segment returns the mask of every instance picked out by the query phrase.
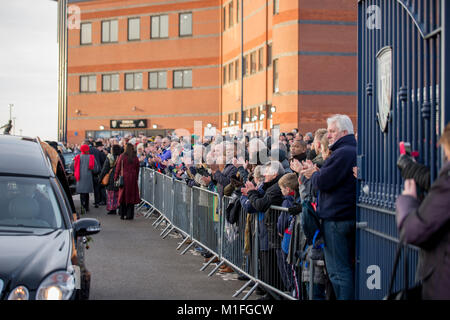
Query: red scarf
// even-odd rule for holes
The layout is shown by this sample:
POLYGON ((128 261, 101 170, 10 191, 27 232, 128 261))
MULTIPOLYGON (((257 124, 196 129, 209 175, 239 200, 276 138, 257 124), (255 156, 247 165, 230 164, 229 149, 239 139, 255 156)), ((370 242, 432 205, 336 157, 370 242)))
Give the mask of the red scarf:
MULTIPOLYGON (((80 155, 77 155, 74 159, 74 174, 76 181, 79 181, 80 179, 80 155)), ((88 165, 89 170, 93 170, 94 168, 95 163, 95 159, 93 155, 90 155, 89 160, 89 167, 88 165)), ((87 145, 83 145, 79 148, 83 155, 84 154, 89 154, 89 146, 87 145)))

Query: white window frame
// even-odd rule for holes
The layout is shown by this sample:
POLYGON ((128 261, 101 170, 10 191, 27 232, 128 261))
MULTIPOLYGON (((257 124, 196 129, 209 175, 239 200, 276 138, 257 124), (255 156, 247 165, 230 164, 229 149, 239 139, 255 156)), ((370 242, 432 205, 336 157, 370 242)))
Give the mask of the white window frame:
POLYGON ((167 89, 167 71, 151 71, 153 72, 149 72, 149 82, 148 80, 149 85, 149 89, 153 90, 162 89, 167 89), (151 79, 152 75, 156 75, 156 86, 152 86, 151 79), (162 81, 161 77, 164 73, 164 80, 162 81))
POLYGON ((192 70, 190 69, 186 69, 184 70, 174 70, 173 73, 173 88, 192 88, 192 70), (176 74, 178 74, 181 73, 181 82, 182 82, 181 86, 177 86, 176 83, 176 74), (190 84, 188 83, 185 75, 187 74, 190 73, 190 84))
POLYGON ((90 22, 86 22, 88 23, 81 23, 80 28, 80 44, 83 45, 88 45, 92 44, 92 23, 90 22), (85 39, 86 38, 82 35, 86 34, 84 32, 84 28, 85 26, 89 26, 90 30, 89 35, 87 34, 85 35, 89 38, 85 39))
POLYGON ((102 21, 101 28, 102 28, 101 33, 102 43, 113 43, 118 42, 118 20, 105 20, 107 21, 102 21), (108 39, 105 39, 104 37, 106 29, 108 29, 108 39), (113 34, 112 24, 113 22, 116 26, 115 32, 113 34))
POLYGON ((128 41, 136 41, 141 39, 140 30, 140 25, 141 27, 140 21, 140 17, 135 17, 133 18, 128 18, 127 24, 128 28, 127 33, 128 41), (130 32, 131 32, 131 28, 130 26, 132 21, 138 21, 138 35, 135 39, 134 36, 132 39, 130 32))
POLYGON ((169 17, 166 13, 161 15, 150 16, 150 38, 153 39, 168 38, 169 36, 169 17), (162 20, 165 19, 167 23, 166 30, 167 34, 162 34, 161 29, 162 31, 162 20), (154 26, 153 22, 157 20, 158 22, 158 34, 156 35, 153 34, 154 30, 153 26, 154 26))
POLYGON ((80 76, 80 93, 90 93, 95 92, 97 91, 96 86, 96 75, 83 75, 85 76, 80 76), (83 88, 83 84, 82 86, 83 80, 84 79, 86 79, 87 88, 84 91, 83 88))
POLYGON ((103 75, 102 76, 102 91, 105 92, 110 92, 119 91, 119 87, 120 83, 119 74, 105 74, 103 75), (113 77, 117 77, 117 84, 113 89, 113 77), (105 82, 109 83, 109 90, 107 87, 105 90, 105 82))
POLYGON ((133 73, 125 73, 125 85, 124 83, 126 92, 127 91, 131 91, 142 90, 143 88, 143 76, 142 72, 135 72, 133 73), (127 85, 127 79, 131 74, 133 77, 133 79, 132 88, 128 88, 127 85), (141 80, 140 86, 141 87, 137 86, 137 79, 140 74, 141 80))
POLYGON ((185 12, 179 14, 179 36, 181 37, 192 36, 193 34, 193 16, 192 12, 185 12), (186 15, 190 15, 190 33, 182 33, 182 17, 186 15))

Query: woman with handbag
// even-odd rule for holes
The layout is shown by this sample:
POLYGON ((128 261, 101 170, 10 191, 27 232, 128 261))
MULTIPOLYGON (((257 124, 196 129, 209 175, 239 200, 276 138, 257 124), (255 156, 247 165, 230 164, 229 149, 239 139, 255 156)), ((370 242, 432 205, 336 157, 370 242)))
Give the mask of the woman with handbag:
POLYGON ((107 155, 107 159, 104 163, 99 179, 101 184, 106 187, 107 195, 107 214, 116 215, 117 213, 118 203, 119 189, 114 184, 115 169, 117 161, 121 153, 121 149, 119 145, 112 145, 111 153, 107 155))
POLYGON ((139 161, 136 155, 136 152, 133 145, 127 142, 124 153, 121 154, 117 161, 115 169, 114 181, 119 184, 119 194, 118 199, 120 216, 122 220, 132 220, 134 217, 134 205, 140 203, 141 199, 140 198, 138 183, 139 171, 139 161), (123 183, 119 182, 123 180, 123 183))
POLYGON ((422 284, 422 299, 429 300, 450 300, 450 181, 450 123, 448 123, 440 140, 447 160, 443 165, 437 178, 432 185, 421 204, 417 198, 416 182, 412 179, 405 180, 405 188, 402 194, 398 198, 396 203, 397 217, 397 223, 401 237, 405 243, 416 245, 422 249, 423 258, 419 272, 420 280, 422 284))

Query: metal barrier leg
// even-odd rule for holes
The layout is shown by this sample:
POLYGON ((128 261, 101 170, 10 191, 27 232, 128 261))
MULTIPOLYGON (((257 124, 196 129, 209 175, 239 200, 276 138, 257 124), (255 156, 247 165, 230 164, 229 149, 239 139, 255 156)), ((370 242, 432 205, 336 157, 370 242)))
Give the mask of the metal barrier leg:
POLYGON ((248 282, 237 291, 236 292, 232 297, 234 297, 234 298, 240 295, 253 281, 254 280, 249 280, 248 282))
POLYGON ((156 219, 152 225, 153 226, 155 226, 158 222, 164 218, 163 215, 161 215, 157 218, 159 219, 156 219))
POLYGON ((221 261, 208 275, 210 277, 217 272, 217 271, 220 267, 221 266, 225 263, 225 261, 221 261))
POLYGON ((153 213, 155 210, 154 208, 149 208, 145 214, 144 215, 145 218, 150 218, 153 213))
POLYGON ((309 300, 313 300, 314 282, 314 262, 311 258, 310 261, 310 277, 309 286, 309 290, 308 294, 309 300))
POLYGON ((189 236, 187 236, 177 248, 176 250, 178 250, 189 240, 189 236))
POLYGON ((135 211, 137 212, 144 206, 145 202, 146 201, 141 200, 141 202, 137 205, 136 206, 135 211))
POLYGON ((168 232, 161 238, 164 239, 176 228, 173 226, 173 225, 172 226, 168 232))
POLYGON ((200 271, 204 271, 215 259, 219 259, 219 256, 214 255, 214 256, 210 258, 208 262, 206 263, 205 264, 200 270, 200 271))
POLYGON ((171 225, 170 222, 169 222, 166 227, 161 233, 160 236, 162 236, 167 230, 171 225))
POLYGON ((250 296, 255 291, 259 284, 257 281, 255 284, 249 291, 242 299, 243 300, 247 300, 250 296))
POLYGON ((195 243, 195 241, 192 241, 191 244, 188 245, 182 253, 181 251, 181 255, 184 255, 195 243))
POLYGON ((158 228, 161 223, 165 221, 165 219, 166 219, 163 215, 161 220, 160 218, 160 220, 155 226, 155 228, 158 228))

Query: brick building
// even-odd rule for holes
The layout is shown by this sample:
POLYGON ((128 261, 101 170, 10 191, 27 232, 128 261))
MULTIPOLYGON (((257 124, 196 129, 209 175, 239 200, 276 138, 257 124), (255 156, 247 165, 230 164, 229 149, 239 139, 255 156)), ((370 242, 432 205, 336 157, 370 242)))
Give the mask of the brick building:
POLYGON ((299 128, 301 132, 311 131, 324 126, 326 117, 335 113, 346 113, 356 120, 357 33, 355 0, 196 0, 84 0, 69 0, 69 7, 76 4, 81 10, 80 29, 68 29, 67 104, 67 141, 80 142, 88 135, 107 137, 116 134, 144 132, 148 134, 162 133, 180 128, 193 132, 195 121, 202 121, 204 128, 207 124, 224 132, 234 132, 241 126, 249 132, 278 127, 283 131, 299 128))

